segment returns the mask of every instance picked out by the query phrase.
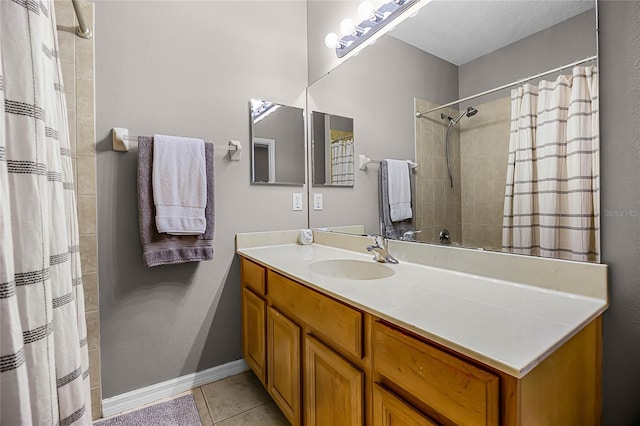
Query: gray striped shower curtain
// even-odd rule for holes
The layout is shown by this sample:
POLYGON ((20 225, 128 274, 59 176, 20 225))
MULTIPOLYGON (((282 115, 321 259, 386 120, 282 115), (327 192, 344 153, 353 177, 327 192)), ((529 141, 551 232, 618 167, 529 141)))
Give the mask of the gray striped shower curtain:
POLYGON ((91 425, 91 408, 89 386, 87 341, 79 251, 78 227, 66 109, 60 65, 53 2, 25 0, 0 0, 0 414, 0 424, 5 425, 91 425))
POLYGON ((541 81, 538 85, 526 84, 511 92, 511 128, 503 222, 503 251, 582 261, 600 261, 599 246, 600 211, 599 200, 599 133, 597 68, 589 67, 574 67, 571 76, 560 75, 555 81, 541 81))

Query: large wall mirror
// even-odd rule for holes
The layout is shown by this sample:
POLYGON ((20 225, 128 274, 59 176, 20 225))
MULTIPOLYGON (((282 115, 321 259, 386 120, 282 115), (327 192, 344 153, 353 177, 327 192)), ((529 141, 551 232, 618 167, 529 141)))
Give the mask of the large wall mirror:
MULTIPOLYGON (((307 89, 308 110, 333 111, 353 118, 358 141, 354 153, 377 159, 406 159, 419 163, 412 175, 413 227, 419 242, 452 245, 584 261, 599 261, 599 159, 596 1, 428 1, 415 17, 406 20, 361 52, 336 66, 334 60, 310 60, 310 77, 319 76, 307 89), (450 238, 441 240, 441 230, 446 229, 450 238), (441 107, 469 96, 473 99, 441 107)), ((310 211, 310 227, 323 227, 362 224, 367 234, 380 234, 378 166, 371 163, 365 171, 355 170, 355 186, 347 195, 326 187, 323 211, 310 211)), ((309 55, 327 56, 321 37, 340 21, 325 2, 310 1, 309 6, 309 55)), ((351 4, 355 14, 358 3, 344 2, 340 14, 351 4)))
POLYGON ((251 184, 265 184, 302 186, 305 182, 305 136, 304 109, 274 103, 266 100, 250 99, 251 156, 251 184))

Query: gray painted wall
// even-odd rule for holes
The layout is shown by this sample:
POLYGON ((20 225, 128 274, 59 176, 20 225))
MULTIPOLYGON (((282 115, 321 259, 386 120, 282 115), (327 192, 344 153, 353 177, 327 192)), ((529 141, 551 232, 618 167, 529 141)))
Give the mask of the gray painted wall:
MULTIPOLYGON (((307 227, 307 212, 291 212, 291 187, 250 186, 249 125, 248 100, 254 97, 303 108, 307 81, 306 56, 306 6, 304 2, 195 1, 127 2, 98 1, 96 5, 96 83, 98 194, 98 247, 100 267, 100 296, 103 396, 109 397, 241 358, 239 263, 235 254, 235 233, 251 231, 307 227), (145 268, 142 262, 137 221, 136 172, 136 147, 128 153, 111 152, 111 127, 127 127, 133 136, 160 133, 200 137, 225 145, 229 139, 241 140, 245 150, 241 162, 229 162, 224 151, 216 151, 215 160, 216 201, 215 260, 207 262, 145 268)), ((306 192, 305 188, 295 188, 295 192, 306 192)))
POLYGON ((604 313, 603 332, 604 345, 603 362, 603 394, 604 402, 603 425, 640 425, 640 302, 640 217, 634 215, 640 207, 640 1, 600 1, 600 9, 601 169, 602 256, 603 262, 609 265, 609 282, 610 308, 604 313), (609 216, 608 212, 629 212, 619 216, 609 216))
MULTIPOLYGON (((459 99, 481 92, 576 61, 596 54, 595 9, 586 12, 476 59, 460 66, 459 71, 459 99)), ((510 88, 490 95, 484 96, 479 100, 483 103, 510 95, 510 88)), ((555 79, 554 75, 550 75, 544 79, 555 79)))

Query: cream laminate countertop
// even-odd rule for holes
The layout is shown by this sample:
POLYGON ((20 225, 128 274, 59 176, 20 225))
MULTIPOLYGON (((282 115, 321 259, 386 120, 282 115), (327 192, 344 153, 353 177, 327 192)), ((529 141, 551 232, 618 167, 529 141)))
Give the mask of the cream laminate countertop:
POLYGON ((607 309, 607 300, 553 290, 401 261, 398 265, 386 264, 396 272, 392 277, 372 280, 355 280, 331 278, 311 272, 309 266, 314 262, 332 259, 348 259, 373 261, 371 255, 318 244, 307 245, 284 244, 279 245, 237 249, 238 253, 273 270, 424 337, 495 368, 517 378, 524 376, 555 350, 607 309))

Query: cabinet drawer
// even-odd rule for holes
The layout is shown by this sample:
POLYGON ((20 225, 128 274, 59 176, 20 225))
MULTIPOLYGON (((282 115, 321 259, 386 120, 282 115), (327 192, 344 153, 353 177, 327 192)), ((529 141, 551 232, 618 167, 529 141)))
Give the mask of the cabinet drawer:
POLYGON ((243 285, 251 289, 258 294, 264 296, 266 292, 265 283, 266 272, 265 268, 241 256, 241 278, 243 285))
POLYGON ((373 391, 373 426, 437 426, 436 424, 414 408, 406 403, 401 399, 377 384, 374 384, 373 391))
POLYGON ((269 287, 268 293, 271 303, 284 313, 300 319, 326 338, 331 341, 332 345, 339 347, 362 359, 362 337, 363 317, 362 313, 278 274, 268 271, 269 287))
POLYGON ((449 421, 459 425, 499 425, 499 377, 410 336, 404 334, 377 321, 374 325, 373 340, 373 365, 376 372, 383 376, 384 380, 407 391, 449 421))

